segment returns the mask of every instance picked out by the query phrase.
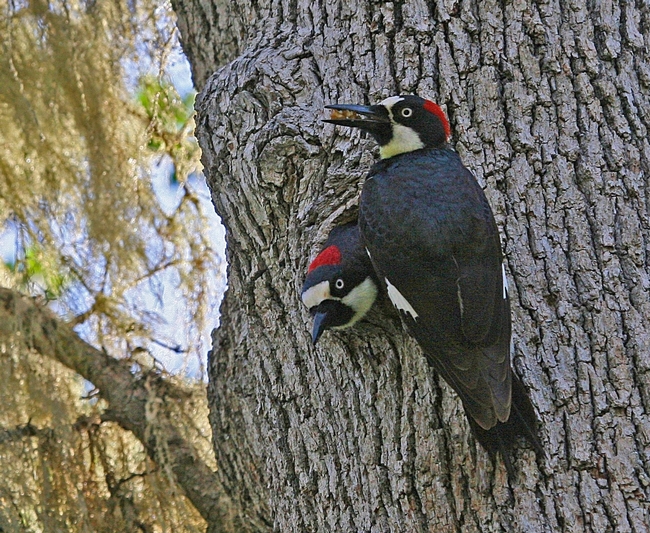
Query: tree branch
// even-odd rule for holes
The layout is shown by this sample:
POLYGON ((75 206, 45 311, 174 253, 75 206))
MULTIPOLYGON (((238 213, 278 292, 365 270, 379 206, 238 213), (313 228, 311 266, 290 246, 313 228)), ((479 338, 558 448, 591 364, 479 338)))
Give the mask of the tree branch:
POLYGON ((31 422, 18 426, 14 429, 0 430, 0 444, 3 444, 7 442, 12 442, 20 440, 26 437, 41 436, 45 436, 49 435, 50 431, 40 429, 32 425, 31 422))
POLYGON ((147 431, 146 405, 153 388, 160 398, 168 390, 173 393, 174 386, 153 374, 136 376, 130 371, 130 363, 116 359, 86 343, 75 333, 69 325, 62 322, 50 311, 31 300, 5 288, 0 288, 0 337, 12 338, 43 355, 54 359, 78 373, 91 382, 100 390, 100 394, 110 405, 110 415, 121 427, 130 431, 142 442, 152 460, 156 461, 156 448, 161 444, 165 445, 172 471, 187 496, 208 524, 217 525, 213 532, 232 532, 236 531, 233 517, 238 515, 231 500, 225 493, 215 474, 201 458, 197 450, 164 415, 159 418, 160 431, 147 431), (154 437, 164 435, 164 442, 157 444, 154 437))

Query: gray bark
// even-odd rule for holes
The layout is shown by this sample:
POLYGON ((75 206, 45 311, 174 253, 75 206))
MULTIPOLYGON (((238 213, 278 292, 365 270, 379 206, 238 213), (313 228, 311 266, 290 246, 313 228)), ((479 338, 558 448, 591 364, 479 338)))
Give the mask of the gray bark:
POLYGON ((182 37, 200 89, 197 132, 216 209, 228 229, 229 285, 210 360, 211 421, 221 480, 250 530, 304 531, 567 532, 649 532, 650 464, 650 298, 650 141, 650 10, 647 3, 566 1, 534 2, 448 1, 431 4, 418 0, 390 3, 297 0, 290 2, 216 2, 210 8, 217 18, 199 17, 205 3, 178 0, 182 37), (493 466, 484 451, 476 446, 456 395, 429 370, 418 348, 402 329, 393 311, 384 302, 366 321, 348 332, 327 333, 315 350, 310 344, 310 317, 298 299, 307 264, 333 225, 353 217, 365 173, 377 155, 372 141, 321 123, 325 103, 375 101, 398 93, 417 93, 439 102, 447 110, 453 129, 452 143, 485 188, 500 225, 513 301, 515 365, 539 414, 547 461, 538 461, 530 448, 522 447, 515 456, 519 479, 510 483, 502 463, 493 466))

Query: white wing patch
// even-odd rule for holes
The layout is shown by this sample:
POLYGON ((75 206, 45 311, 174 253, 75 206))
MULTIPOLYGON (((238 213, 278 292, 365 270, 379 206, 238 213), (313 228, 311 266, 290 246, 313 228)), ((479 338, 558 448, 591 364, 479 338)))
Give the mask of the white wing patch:
POLYGON ((506 299, 508 296, 508 288, 509 290, 508 283, 506 275, 505 266, 502 262, 502 267, 503 287, 503 299, 506 299))
POLYGON ((457 282, 457 295, 459 306, 461 319, 463 318, 464 312, 464 306, 462 297, 461 288, 459 280, 457 282))
POLYGON ((391 284, 387 278, 385 278, 386 285, 389 298, 393 304, 398 310, 403 311, 411 315, 414 320, 419 316, 418 314, 407 300, 399 291, 395 286, 391 284))

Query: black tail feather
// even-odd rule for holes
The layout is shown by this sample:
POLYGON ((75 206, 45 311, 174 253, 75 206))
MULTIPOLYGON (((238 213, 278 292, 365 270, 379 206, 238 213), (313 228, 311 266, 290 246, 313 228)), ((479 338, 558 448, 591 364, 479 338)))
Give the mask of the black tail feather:
POLYGON ((510 480, 515 477, 514 469, 511 458, 512 452, 518 438, 523 437, 534 449, 539 457, 544 457, 545 453, 538 436, 536 415, 522 383, 513 372, 512 377, 512 390, 511 411, 509 419, 503 423, 499 423, 489 430, 482 429, 468 414, 470 425, 477 440, 486 450, 494 461, 498 452, 502 455, 510 480))

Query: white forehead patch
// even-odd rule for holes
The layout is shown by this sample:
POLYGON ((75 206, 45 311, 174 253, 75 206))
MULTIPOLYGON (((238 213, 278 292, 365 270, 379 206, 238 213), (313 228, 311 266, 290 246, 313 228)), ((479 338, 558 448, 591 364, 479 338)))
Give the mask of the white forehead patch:
POLYGON ((411 315, 414 320, 419 316, 418 314, 407 300, 399 291, 395 286, 391 284, 387 278, 385 278, 386 285, 389 298, 393 304, 398 310, 403 311, 411 315))
POLYGON ((317 306, 326 299, 338 299, 331 296, 329 283, 328 279, 321 282, 309 288, 309 289, 302 293, 301 297, 304 304, 310 309, 317 306))
POLYGON ((405 99, 399 96, 393 96, 385 99, 378 104, 383 106, 390 112, 395 104, 405 99))

